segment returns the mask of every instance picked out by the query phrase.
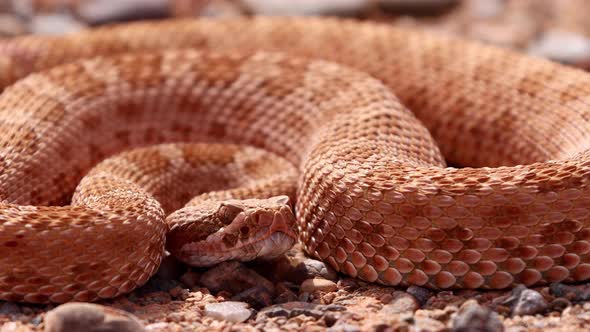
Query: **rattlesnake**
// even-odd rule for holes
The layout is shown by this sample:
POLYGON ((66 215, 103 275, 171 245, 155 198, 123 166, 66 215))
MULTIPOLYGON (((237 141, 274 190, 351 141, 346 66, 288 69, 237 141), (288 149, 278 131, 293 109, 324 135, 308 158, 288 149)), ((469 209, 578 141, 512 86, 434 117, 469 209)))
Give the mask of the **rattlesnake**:
MULTIPOLYGON (((188 155, 201 155, 206 147, 195 145, 162 145, 117 156, 96 167, 83 181, 71 201, 76 206, 50 207, 69 203, 74 188, 95 163, 124 149, 162 143, 196 141, 246 144, 266 150, 221 144, 218 162, 240 164, 230 170, 251 173, 245 181, 240 173, 220 185, 194 191, 240 186, 238 193, 254 192, 261 198, 284 194, 294 199, 299 241, 307 252, 349 276, 387 285, 421 285, 433 288, 505 288, 520 283, 528 285, 590 279, 590 158, 587 151, 590 143, 590 75, 577 70, 504 50, 446 36, 378 24, 334 19, 302 18, 239 18, 137 23, 87 31, 63 37, 25 37, 0 42, 0 80, 4 87, 27 75, 0 95, 0 198, 0 299, 33 302, 91 301, 123 294, 146 282, 160 263, 165 239, 164 215, 184 202, 160 203, 137 187, 137 181, 157 189, 164 174, 144 177, 170 165, 201 167, 203 161, 192 164, 188 155), (266 182, 265 192, 243 189, 266 182), (468 168, 445 167, 445 160, 451 164, 468 168)), ((264 204, 275 213, 284 213, 279 227, 288 243, 290 222, 283 198, 274 198, 264 204)), ((216 192, 229 200, 216 203, 223 215, 233 217, 249 205, 231 199, 243 198, 216 192)), ((174 179, 168 186, 186 185, 174 179)), ((175 196, 164 190, 160 198, 175 196)))

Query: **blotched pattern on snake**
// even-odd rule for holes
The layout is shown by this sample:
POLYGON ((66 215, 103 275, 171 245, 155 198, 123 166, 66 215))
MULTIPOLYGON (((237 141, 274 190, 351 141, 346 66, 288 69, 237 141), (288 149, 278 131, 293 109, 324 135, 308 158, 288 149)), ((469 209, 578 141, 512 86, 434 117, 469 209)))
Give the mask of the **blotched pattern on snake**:
POLYGON ((0 101, 0 300, 37 302, 91 301, 126 293, 146 282, 160 264, 168 227, 168 247, 185 261, 208 265, 211 247, 223 250, 229 258, 268 252, 259 242, 288 246, 294 231, 307 252, 347 275, 387 285, 421 285, 434 288, 506 288, 518 283, 529 285, 590 279, 590 153, 590 74, 545 61, 458 39, 379 24, 327 19, 291 18, 217 19, 132 24, 89 31, 63 37, 25 37, 0 42, 0 80, 5 88, 0 101), (210 245, 198 245, 205 236, 187 232, 194 225, 186 220, 198 220, 213 231, 210 245), (294 202, 297 227, 286 205, 294 202), (206 142, 215 144, 159 144, 177 142, 206 142), (101 161, 124 150, 143 147, 135 150, 101 161), (446 167, 445 161, 470 168, 446 167))

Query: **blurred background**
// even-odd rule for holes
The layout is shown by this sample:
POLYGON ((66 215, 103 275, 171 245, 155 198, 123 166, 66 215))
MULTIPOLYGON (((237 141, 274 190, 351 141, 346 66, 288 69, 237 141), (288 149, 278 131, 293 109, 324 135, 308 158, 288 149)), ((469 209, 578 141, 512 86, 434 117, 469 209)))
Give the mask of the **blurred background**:
POLYGON ((449 33, 494 44, 590 70, 590 0, 0 0, 0 36, 6 38, 26 34, 60 34, 78 30, 86 27, 119 22, 147 19, 161 19, 170 17, 277 15, 321 15, 340 16, 433 30, 439 33, 449 33))

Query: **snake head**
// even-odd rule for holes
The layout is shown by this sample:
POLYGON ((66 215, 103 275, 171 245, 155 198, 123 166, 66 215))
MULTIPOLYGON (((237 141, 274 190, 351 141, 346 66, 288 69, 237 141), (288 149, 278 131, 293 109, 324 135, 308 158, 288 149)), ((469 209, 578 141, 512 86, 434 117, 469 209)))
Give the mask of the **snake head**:
POLYGON ((271 259, 279 256, 291 248, 296 239, 295 226, 295 217, 289 204, 289 198, 285 196, 278 196, 266 199, 226 200, 219 203, 216 208, 210 215, 210 220, 215 220, 214 224, 219 225, 214 231, 204 223, 202 228, 192 227, 198 231, 209 232, 209 233, 176 246, 179 250, 172 253, 181 260, 193 266, 210 266, 226 260, 232 260, 247 261, 255 259, 271 259))

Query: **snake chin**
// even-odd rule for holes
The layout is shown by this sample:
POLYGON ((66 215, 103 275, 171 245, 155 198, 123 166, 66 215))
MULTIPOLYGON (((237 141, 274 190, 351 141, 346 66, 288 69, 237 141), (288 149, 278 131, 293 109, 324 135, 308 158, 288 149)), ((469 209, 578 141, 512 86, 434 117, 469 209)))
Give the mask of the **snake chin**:
POLYGON ((297 238, 295 230, 295 217, 290 207, 286 196, 279 196, 267 199, 253 199, 237 201, 222 204, 225 208, 229 205, 241 208, 241 212, 235 214, 232 221, 226 226, 221 228, 200 241, 187 243, 181 248, 180 259, 188 264, 195 266, 210 266, 228 260, 248 261, 256 259, 273 259, 283 254, 293 246, 297 238))

